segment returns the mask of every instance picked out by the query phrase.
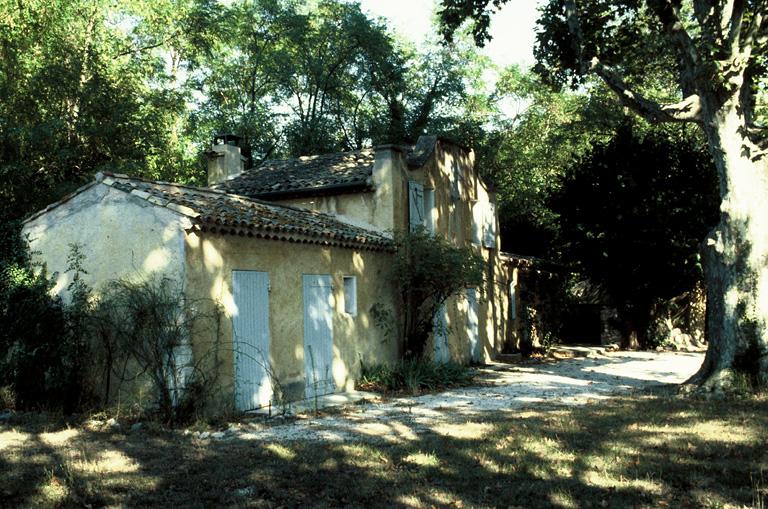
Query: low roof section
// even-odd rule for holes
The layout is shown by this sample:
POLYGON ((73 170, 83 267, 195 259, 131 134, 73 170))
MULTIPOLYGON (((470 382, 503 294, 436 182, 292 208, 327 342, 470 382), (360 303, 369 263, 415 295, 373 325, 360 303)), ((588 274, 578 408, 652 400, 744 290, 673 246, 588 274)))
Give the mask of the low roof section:
POLYGON ((120 174, 101 172, 96 174, 96 180, 31 217, 28 221, 58 206, 98 183, 106 185, 158 206, 167 208, 190 218, 192 223, 192 230, 204 231, 228 235, 235 235, 343 247, 363 250, 390 251, 394 249, 393 241, 380 233, 342 222, 330 215, 290 206, 278 205, 247 197, 226 193, 222 191, 138 178, 120 174))

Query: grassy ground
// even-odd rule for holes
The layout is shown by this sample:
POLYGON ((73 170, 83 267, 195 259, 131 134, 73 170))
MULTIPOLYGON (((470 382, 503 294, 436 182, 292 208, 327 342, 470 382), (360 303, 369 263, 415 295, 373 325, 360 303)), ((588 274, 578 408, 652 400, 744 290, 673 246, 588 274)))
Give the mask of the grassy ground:
POLYGON ((362 507, 617 507, 762 507, 768 499, 768 402, 764 398, 745 401, 715 402, 646 397, 620 399, 573 409, 539 409, 516 412, 512 417, 442 426, 415 440, 392 444, 260 443, 252 440, 204 441, 172 432, 143 430, 139 432, 89 431, 84 425, 71 428, 51 425, 48 419, 27 417, 0 425, 0 505, 99 507, 106 505, 134 507, 150 506, 319 507, 353 506, 362 507))

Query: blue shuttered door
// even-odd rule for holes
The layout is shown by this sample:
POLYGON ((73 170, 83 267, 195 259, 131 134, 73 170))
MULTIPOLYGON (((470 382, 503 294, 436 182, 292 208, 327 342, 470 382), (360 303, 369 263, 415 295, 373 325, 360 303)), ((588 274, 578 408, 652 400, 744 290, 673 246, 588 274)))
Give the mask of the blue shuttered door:
POLYGON ((333 325, 332 278, 328 275, 303 275, 304 316, 304 353, 306 397, 311 398, 315 396, 335 392, 335 384, 332 374, 333 350, 333 325))
POLYGON ((235 397, 237 409, 244 411, 268 405, 272 396, 272 389, 268 369, 270 364, 269 295, 269 281, 267 272, 245 271, 233 271, 232 276, 234 301, 236 309, 233 319, 233 341, 235 372, 235 397))

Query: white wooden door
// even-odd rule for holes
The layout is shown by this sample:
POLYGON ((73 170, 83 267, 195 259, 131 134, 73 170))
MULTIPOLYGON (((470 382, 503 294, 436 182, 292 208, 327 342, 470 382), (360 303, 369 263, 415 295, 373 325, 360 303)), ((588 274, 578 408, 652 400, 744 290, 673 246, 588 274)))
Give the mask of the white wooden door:
POLYGON ((272 387, 269 373, 270 359, 269 298, 269 281, 267 272, 241 271, 232 272, 233 293, 236 310, 233 316, 233 342, 235 373, 235 394, 236 408, 243 411, 268 405, 272 396, 272 387))
POLYGON ((447 363, 450 359, 450 353, 448 345, 448 327, 447 312, 444 303, 437 311, 433 319, 434 362, 447 363))
POLYGON ((479 336, 479 310, 477 293, 477 289, 473 288, 466 289, 468 303, 467 326, 467 332, 469 339, 471 360, 474 362, 480 362, 483 360, 482 351, 482 347, 479 336))
POLYGON ((335 392, 335 384, 332 374, 333 350, 333 315, 332 278, 328 275, 303 275, 304 326, 305 393, 307 398, 335 392))

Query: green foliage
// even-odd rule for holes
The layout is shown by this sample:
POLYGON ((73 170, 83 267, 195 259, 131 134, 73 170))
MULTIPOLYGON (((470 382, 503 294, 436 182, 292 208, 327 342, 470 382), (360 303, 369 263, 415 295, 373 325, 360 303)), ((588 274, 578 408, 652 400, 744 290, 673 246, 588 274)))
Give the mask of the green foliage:
POLYGON ((415 232, 399 232, 395 238, 397 249, 393 264, 393 282, 400 291, 401 304, 405 320, 404 329, 405 353, 407 357, 422 357, 425 352, 425 347, 433 326, 433 318, 436 312, 447 299, 470 286, 480 286, 483 281, 484 259, 472 247, 457 247, 442 237, 436 237, 421 229, 415 232))
POLYGON ((177 143, 179 115, 186 109, 186 93, 173 87, 173 77, 165 72, 162 54, 141 48, 148 40, 143 31, 145 17, 150 17, 152 3, 139 1, 124 3, 79 0, 50 2, 46 0, 19 2, 2 0, 0 11, 0 108, 0 175, 5 183, 0 193, 0 218, 16 218, 45 205, 84 182, 89 176, 101 169, 176 180, 184 176, 189 163, 181 144, 177 143))
POLYGON ((469 368, 460 364, 450 363, 440 363, 419 359, 403 359, 392 365, 377 364, 370 366, 363 365, 359 387, 364 390, 373 390, 381 392, 406 392, 410 394, 418 394, 424 391, 431 391, 442 388, 469 385, 472 381, 472 374, 469 368))
POLYGON ((107 386, 111 384, 112 377, 116 377, 116 385, 145 376, 150 380, 154 399, 152 403, 157 414, 164 422, 177 422, 193 416, 205 402, 204 394, 210 387, 203 373, 192 363, 189 336, 194 327, 204 316, 195 305, 186 299, 183 288, 171 279, 143 279, 138 281, 116 280, 107 284, 94 312, 96 337, 102 341, 98 345, 104 365, 103 370, 107 386))
POLYGON ((628 127, 619 131, 610 142, 596 145, 563 180, 562 187, 552 200, 551 207, 559 216, 563 258, 577 270, 602 287, 618 307, 626 324, 644 337, 653 303, 658 299, 669 299, 691 290, 700 279, 699 243, 718 216, 718 191, 715 173, 710 157, 693 138, 673 132, 656 131, 640 136, 628 127))
POLYGON ((489 64, 464 40, 449 48, 434 43, 423 54, 396 40, 381 21, 368 18, 357 4, 326 0, 305 4, 261 0, 253 2, 235 2, 222 13, 218 52, 194 73, 205 99, 193 114, 197 142, 207 143, 211 131, 235 131, 247 137, 256 153, 264 157, 287 155, 294 156, 357 149, 370 144, 413 142, 427 130, 449 132, 460 128, 473 108, 466 107, 471 99, 469 89, 480 85, 482 72, 489 64))
POLYGON ((422 53, 395 39, 382 21, 369 18, 357 4, 334 0, 303 3, 283 0, 239 0, 225 4, 212 0, 135 0, 114 2, 106 0, 24 1, 0 0, 0 176, 5 184, 0 191, 0 220, 23 217, 79 187, 99 169, 182 183, 205 184, 205 166, 200 153, 207 149, 213 133, 235 132, 247 138, 257 157, 290 156, 354 149, 385 142, 413 142, 426 131, 477 132, 482 122, 475 113, 483 96, 476 93, 488 64, 465 40, 445 48, 434 43, 422 53))
POLYGON ((608 114, 600 102, 580 93, 554 91, 533 74, 516 66, 512 66, 503 71, 497 84, 493 99, 496 103, 504 103, 517 110, 512 118, 496 120, 476 146, 478 167, 486 179, 494 184, 499 208, 503 249, 510 252, 540 256, 550 256, 557 229, 557 217, 546 203, 551 193, 557 190, 562 175, 575 159, 588 150, 592 141, 607 138, 603 133, 617 123, 615 116, 608 114))
MULTIPOLYGON (((64 305, 59 298, 51 297, 49 293, 53 285, 44 268, 32 265, 25 240, 20 236, 18 225, 4 224, 3 228, 7 242, 3 247, 0 265, 0 386, 6 386, 15 396, 14 406, 21 409, 38 408, 60 409, 68 413, 79 409, 89 401, 88 388, 83 382, 84 366, 88 356, 81 334, 84 309, 80 304, 64 305)), ((83 287, 79 298, 84 302, 88 299, 87 289, 83 287)))

